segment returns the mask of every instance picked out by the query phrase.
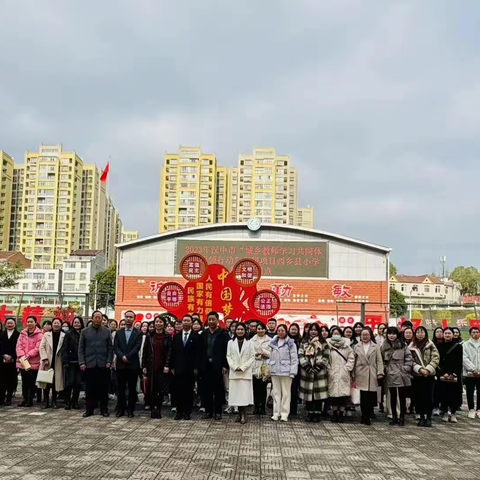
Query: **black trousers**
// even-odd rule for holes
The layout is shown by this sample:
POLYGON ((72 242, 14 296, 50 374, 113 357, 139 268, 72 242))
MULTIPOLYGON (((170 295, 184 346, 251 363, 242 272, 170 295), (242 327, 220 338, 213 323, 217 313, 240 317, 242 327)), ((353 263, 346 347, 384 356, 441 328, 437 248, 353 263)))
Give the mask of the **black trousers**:
POLYGON ((175 400, 178 415, 190 415, 191 413, 193 402, 195 378, 193 373, 187 373, 183 375, 175 375, 172 392, 172 396, 175 400))
POLYGON ((138 376, 138 370, 134 369, 117 369, 118 397, 117 411, 124 412, 127 408, 128 411, 133 413, 135 409, 137 397, 137 389, 136 391, 138 376), (128 385, 128 406, 127 404, 126 391, 128 385))
POLYGON ((443 383, 439 380, 435 380, 434 391, 434 409, 440 409, 440 399, 441 383, 443 383))
POLYGON ((469 377, 465 377, 464 382, 466 387, 467 401, 469 410, 476 410, 480 410, 480 378, 478 377, 473 378, 469 377), (475 388, 477 393, 477 400, 476 404, 477 408, 475 409, 475 404, 474 400, 475 392, 475 388))
POLYGON ((267 382, 263 381, 263 379, 259 378, 253 377, 253 385, 254 403, 255 407, 266 408, 267 392, 267 382))
POLYGON ((441 409, 445 414, 450 410, 451 415, 456 414, 456 412, 462 403, 462 398, 463 390, 461 382, 451 382, 441 381, 440 388, 440 397, 441 409))
POLYGON ((3 404, 5 401, 10 402, 18 384, 18 377, 17 370, 15 362, 9 363, 2 363, 0 366, 0 404, 3 404))
POLYGON ((203 374, 204 384, 204 400, 206 413, 211 414, 217 414, 221 415, 223 406, 225 402, 225 393, 223 375, 221 371, 212 370, 209 365, 203 374))
POLYGON ((397 416, 397 392, 398 390, 398 395, 400 402, 400 410, 402 416, 406 414, 406 387, 400 387, 398 388, 389 388, 390 394, 390 399, 392 415, 395 417, 397 416))
POLYGON ((312 413, 321 413, 322 409, 322 401, 320 400, 312 400, 314 401, 310 401, 306 402, 306 408, 307 412, 312 413))
POLYGON ((374 408, 377 403, 377 392, 371 391, 366 391, 360 390, 360 402, 361 412, 363 417, 371 418, 374 411, 374 408))
POLYGON ((22 392, 23 400, 27 402, 29 401, 31 402, 35 396, 36 392, 36 385, 37 370, 30 370, 26 371, 21 368, 22 388, 22 392))
POLYGON ((434 404, 434 400, 435 376, 429 376, 427 377, 413 377, 413 393, 415 404, 415 410, 417 414, 431 416, 432 414, 434 404))
POLYGON ((106 412, 108 409, 108 393, 110 374, 110 369, 97 367, 93 368, 87 368, 85 372, 86 388, 86 410, 92 414, 99 403, 101 412, 106 412))
POLYGON ((292 379, 291 392, 290 413, 290 415, 297 415, 298 409, 298 398, 300 382, 300 374, 298 374, 292 379))

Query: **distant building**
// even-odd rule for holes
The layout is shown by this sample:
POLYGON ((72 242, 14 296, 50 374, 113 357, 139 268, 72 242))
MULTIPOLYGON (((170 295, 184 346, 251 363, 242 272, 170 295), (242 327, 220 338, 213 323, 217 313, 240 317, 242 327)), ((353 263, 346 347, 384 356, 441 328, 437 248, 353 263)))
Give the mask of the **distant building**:
POLYGON ((302 207, 298 208, 297 213, 297 225, 301 227, 308 228, 314 228, 314 218, 313 207, 308 206, 306 207, 302 207))
POLYGON ((31 268, 31 260, 27 259, 21 252, 15 251, 0 251, 0 263, 4 263, 4 262, 12 264, 16 264, 18 262, 24 266, 24 268, 31 268))
POLYGON ((2 288, 0 293, 36 293, 34 294, 43 293, 57 293, 61 292, 62 278, 62 270, 56 269, 44 269, 26 268, 23 276, 14 287, 6 288, 2 288))
POLYGON ((72 252, 70 256, 65 260, 63 274, 63 281, 62 292, 67 293, 89 293, 89 286, 96 274, 106 269, 107 265, 105 253, 99 250, 77 250, 72 252))
POLYGON ((0 250, 7 250, 9 247, 10 227, 11 219, 11 211, 12 193, 14 170, 14 160, 5 152, 0 150, 0 160, 1 164, 0 177, 0 184, 1 188, 0 199, 0 250))
POLYGON ((139 232, 137 231, 130 231, 122 230, 121 243, 124 243, 139 239, 139 232))
POLYGON ((447 279, 442 279, 427 275, 414 276, 397 274, 390 277, 390 287, 400 292, 406 297, 406 301, 410 303, 425 304, 448 304, 459 303, 461 298, 460 285, 457 283, 447 279))

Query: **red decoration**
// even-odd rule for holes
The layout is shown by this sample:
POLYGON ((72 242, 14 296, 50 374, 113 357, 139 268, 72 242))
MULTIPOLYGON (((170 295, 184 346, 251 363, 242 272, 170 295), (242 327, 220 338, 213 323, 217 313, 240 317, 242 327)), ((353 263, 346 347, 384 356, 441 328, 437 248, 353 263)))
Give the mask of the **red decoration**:
POLYGON ((263 290, 254 294, 252 301, 252 305, 255 312, 258 316, 263 317, 272 317, 276 315, 280 309, 280 300, 278 296, 274 293, 268 290, 263 290))
POLYGON ((206 259, 202 255, 196 254, 191 254, 184 257, 180 263, 180 272, 185 279, 189 281, 200 281, 204 279, 207 273, 208 265, 206 259))
POLYGON ((471 329, 473 327, 475 327, 480 328, 480 319, 472 319, 469 321, 471 329))
POLYGON ((158 292, 158 300, 160 305, 168 311, 173 311, 177 310, 181 308, 185 298, 185 293, 183 288, 180 284, 173 282, 168 282, 163 285, 158 292))
POLYGON ((105 183, 107 182, 107 178, 110 171, 110 160, 107 164, 107 165, 102 173, 100 180, 101 182, 105 183))
POLYGON ((245 259, 238 262, 233 269, 235 281, 242 286, 252 286, 257 284, 261 277, 261 268, 259 264, 255 261, 251 259, 245 259))

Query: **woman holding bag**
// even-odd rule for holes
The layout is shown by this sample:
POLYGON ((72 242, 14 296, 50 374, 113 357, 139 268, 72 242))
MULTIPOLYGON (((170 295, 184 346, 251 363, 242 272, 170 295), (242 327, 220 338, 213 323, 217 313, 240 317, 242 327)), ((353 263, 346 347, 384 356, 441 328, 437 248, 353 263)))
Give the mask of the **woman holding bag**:
MULTIPOLYGON (((63 373, 63 362, 61 353, 65 336, 65 334, 62 330, 62 321, 59 317, 52 320, 52 331, 45 333, 42 339, 39 351, 41 360, 40 370, 43 371, 53 370, 53 380, 52 384, 44 384, 44 404, 43 408, 58 408, 57 403, 57 393, 64 390, 63 373), (52 402, 50 405, 50 392, 52 389, 52 402)), ((39 381, 39 387, 43 384, 39 381)))

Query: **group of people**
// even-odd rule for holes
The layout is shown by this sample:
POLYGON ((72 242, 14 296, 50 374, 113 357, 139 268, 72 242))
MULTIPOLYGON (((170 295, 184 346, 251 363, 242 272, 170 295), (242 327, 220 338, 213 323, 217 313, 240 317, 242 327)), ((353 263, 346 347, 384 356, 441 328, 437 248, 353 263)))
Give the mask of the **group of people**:
POLYGON ((477 327, 470 328, 470 339, 464 343, 458 329, 436 328, 431 341, 424 326, 414 330, 411 322, 404 322, 400 328, 379 324, 375 336, 370 327, 357 323, 353 328, 327 327, 314 323, 304 325, 303 330, 295 322, 288 328, 271 318, 266 324, 255 319, 245 323, 226 319, 226 329, 219 326, 219 314, 211 311, 204 326, 198 315, 187 315, 171 324, 164 316, 158 316, 151 322, 135 322, 135 312, 127 311, 120 325, 96 311, 85 329, 82 317, 75 317, 70 325, 58 317, 39 326, 35 317, 29 317, 25 328, 19 332, 14 318, 8 318, 0 335, 0 405, 11 405, 20 372, 22 383, 22 407, 32 407, 36 395, 45 408, 58 407, 58 399, 62 396, 65 409, 79 409, 80 391, 85 388, 85 417, 92 416, 99 405, 101 416, 108 417, 109 392, 113 389, 117 396, 116 417, 134 417, 140 389, 152 418, 161 418, 165 396, 169 396, 176 411, 175 420, 190 420, 195 392, 199 395, 204 413, 203 418, 220 420, 226 402, 230 411, 238 412, 237 422, 246 424, 248 407, 254 405, 254 415, 265 415, 269 404, 269 386, 272 403, 272 420, 287 422, 291 415, 296 415, 299 401, 305 405, 306 421, 318 423, 324 415, 341 424, 359 405, 362 424, 371 425, 377 405, 391 417, 390 425, 404 426, 407 413, 416 413, 419 426, 432 427, 432 415, 439 414, 445 422, 455 423, 463 400, 463 384, 466 388, 470 418, 480 418, 478 391, 480 387, 480 333, 477 327), (38 371, 48 372, 51 377, 48 382, 38 371), (477 409, 473 402, 477 389, 477 409))

